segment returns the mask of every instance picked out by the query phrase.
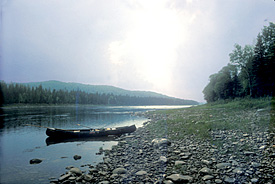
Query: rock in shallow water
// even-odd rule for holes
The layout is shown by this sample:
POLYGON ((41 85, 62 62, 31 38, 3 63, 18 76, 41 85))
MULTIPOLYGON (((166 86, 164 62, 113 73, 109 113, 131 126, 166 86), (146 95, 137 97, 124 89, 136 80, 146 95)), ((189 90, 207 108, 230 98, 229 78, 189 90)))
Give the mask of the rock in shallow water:
POLYGON ((38 164, 42 162, 42 160, 40 159, 32 159, 31 161, 30 159, 30 164, 38 164))
POLYGON ((78 160, 82 158, 81 157, 80 155, 74 155, 73 159, 74 157, 74 160, 78 160))

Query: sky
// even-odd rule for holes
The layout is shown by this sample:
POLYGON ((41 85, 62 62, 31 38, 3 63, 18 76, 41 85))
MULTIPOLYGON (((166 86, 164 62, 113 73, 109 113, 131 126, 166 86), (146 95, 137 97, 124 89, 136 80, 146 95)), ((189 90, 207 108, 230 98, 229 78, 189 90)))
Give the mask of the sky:
POLYGON ((76 82, 97 85, 110 85, 130 90, 152 91, 175 97, 203 102, 203 89, 208 84, 210 75, 217 72, 229 62, 229 53, 233 50, 236 43, 241 45, 254 44, 257 36, 264 26, 268 26, 269 22, 275 22, 275 0, 269 0, 46 0, 1 0, 0 44, 0 80, 7 82, 33 82, 55 80, 66 82, 76 82))

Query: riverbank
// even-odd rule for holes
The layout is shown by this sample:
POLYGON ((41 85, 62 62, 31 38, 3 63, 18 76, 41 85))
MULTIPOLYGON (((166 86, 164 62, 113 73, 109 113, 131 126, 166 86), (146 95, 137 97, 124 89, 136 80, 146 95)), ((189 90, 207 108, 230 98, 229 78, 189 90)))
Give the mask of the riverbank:
POLYGON ((118 138, 118 145, 109 150, 101 150, 104 154, 103 162, 90 167, 89 171, 85 173, 78 168, 69 167, 67 172, 59 178, 51 181, 55 183, 83 182, 107 184, 108 183, 216 183, 274 183, 275 161, 274 110, 272 107, 260 102, 245 102, 241 105, 236 103, 232 103, 205 105, 183 109, 150 112, 145 114, 151 120, 135 132, 129 135, 124 135, 118 138))

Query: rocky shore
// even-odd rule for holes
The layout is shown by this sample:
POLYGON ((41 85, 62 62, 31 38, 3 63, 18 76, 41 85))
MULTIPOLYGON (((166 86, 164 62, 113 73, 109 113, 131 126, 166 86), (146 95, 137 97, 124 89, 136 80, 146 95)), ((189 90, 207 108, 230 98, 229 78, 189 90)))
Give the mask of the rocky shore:
POLYGON ((250 134, 246 133, 241 130, 209 130, 212 139, 200 139, 195 135, 185 135, 180 139, 171 139, 166 135, 160 137, 154 133, 147 126, 155 123, 160 119, 165 118, 159 115, 150 115, 151 120, 145 125, 132 134, 124 135, 118 138, 118 145, 114 146, 111 150, 100 150, 104 155, 103 161, 95 166, 89 166, 89 170, 85 172, 80 168, 68 167, 68 171, 60 176, 60 178, 51 181, 51 183, 97 183, 101 184, 124 183, 150 183, 159 184, 188 183, 242 183, 246 184, 259 183, 271 184, 275 182, 275 145, 274 141, 275 137, 274 133, 259 129, 255 126, 250 134))

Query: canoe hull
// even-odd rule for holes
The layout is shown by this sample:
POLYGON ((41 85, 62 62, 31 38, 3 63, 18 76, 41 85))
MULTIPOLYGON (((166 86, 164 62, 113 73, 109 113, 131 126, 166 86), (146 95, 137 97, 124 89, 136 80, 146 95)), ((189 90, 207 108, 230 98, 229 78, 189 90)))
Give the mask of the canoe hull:
POLYGON ((113 128, 95 129, 84 129, 68 130, 51 128, 47 128, 46 133, 49 137, 60 138, 77 138, 96 137, 101 137, 113 135, 121 135, 127 133, 131 133, 135 131, 136 130, 136 126, 134 125, 130 125, 132 126, 128 126, 113 128))

